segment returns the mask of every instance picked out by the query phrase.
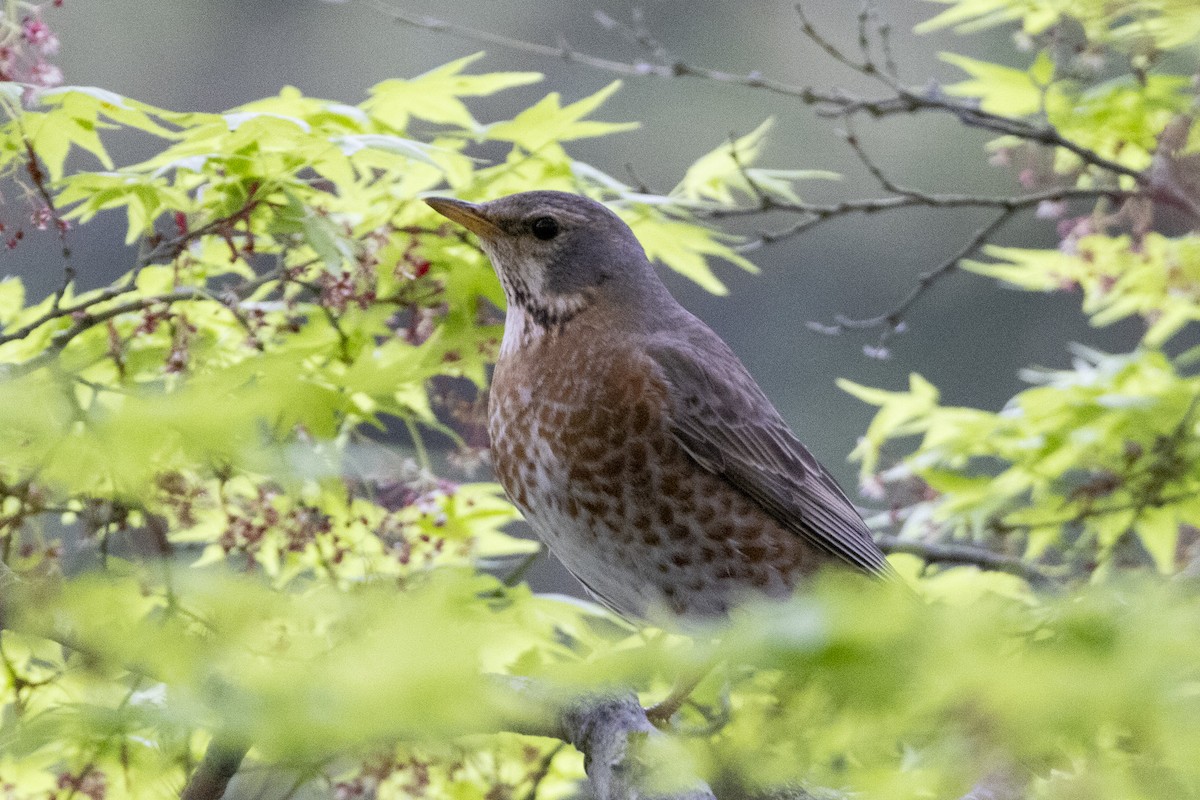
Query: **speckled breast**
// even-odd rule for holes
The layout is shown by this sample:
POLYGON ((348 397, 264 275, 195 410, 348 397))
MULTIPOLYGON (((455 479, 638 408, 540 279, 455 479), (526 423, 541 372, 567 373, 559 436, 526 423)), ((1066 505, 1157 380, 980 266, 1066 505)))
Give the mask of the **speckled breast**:
POLYGON ((670 434, 670 392, 653 361, 636 350, 617 346, 603 334, 595 336, 548 335, 502 358, 494 375, 488 419, 496 476, 539 537, 596 598, 621 613, 641 617, 656 608, 697 615, 720 613, 741 595, 755 591, 777 596, 788 593, 799 576, 817 569, 819 555, 717 475, 699 468, 670 434))

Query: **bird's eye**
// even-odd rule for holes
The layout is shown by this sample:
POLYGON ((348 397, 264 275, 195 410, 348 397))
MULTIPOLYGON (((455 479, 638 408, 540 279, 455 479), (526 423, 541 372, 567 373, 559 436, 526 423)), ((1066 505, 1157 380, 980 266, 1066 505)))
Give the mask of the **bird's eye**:
POLYGON ((531 229, 534 236, 540 240, 546 241, 551 239, 558 235, 560 228, 558 223, 553 217, 544 216, 536 219, 532 222, 531 229))

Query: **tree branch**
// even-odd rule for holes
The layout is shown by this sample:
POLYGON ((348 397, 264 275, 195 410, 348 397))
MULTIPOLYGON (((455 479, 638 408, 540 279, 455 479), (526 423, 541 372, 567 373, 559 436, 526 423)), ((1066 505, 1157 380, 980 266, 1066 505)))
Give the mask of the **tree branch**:
POLYGON ((849 329, 863 329, 887 326, 880 343, 892 333, 899 330, 908 312, 936 283, 958 269, 960 263, 989 241, 993 234, 1017 213, 1017 208, 1006 208, 980 229, 956 252, 940 264, 919 276, 917 283, 903 299, 891 309, 879 315, 859 319, 838 315, 833 325, 809 324, 810 329, 829 334, 839 334, 849 329))
POLYGON ((51 307, 56 309, 74 280, 76 273, 71 260, 71 250, 67 237, 68 224, 63 218, 47 185, 47 178, 30 138, 26 135, 18 120, 18 129, 22 131, 22 138, 27 157, 26 170, 56 230, 61 246, 61 252, 64 264, 63 279, 59 289, 55 292, 51 307))
MULTIPOLYGON (((697 216, 714 219, 755 216, 766 211, 781 211, 802 215, 806 218, 800 223, 805 230, 819 222, 856 213, 871 214, 912 207, 947 208, 987 208, 1018 212, 1043 203, 1079 199, 1124 198, 1135 196, 1132 192, 1107 188, 1058 187, 1028 194, 1006 197, 959 194, 925 193, 915 190, 898 188, 902 193, 894 196, 849 200, 831 204, 789 203, 766 197, 761 203, 751 206, 699 209, 697 216)), ((762 244, 775 242, 795 234, 797 230, 793 227, 780 232, 771 233, 765 232, 749 246, 743 245, 742 251, 757 249, 762 244)))
POLYGON ((559 716, 561 738, 569 742, 585 755, 585 766, 593 792, 598 800, 634 800, 645 797, 648 789, 654 791, 660 800, 715 800, 715 795, 707 785, 696 779, 688 779, 668 769, 668 765, 648 760, 644 755, 645 746, 664 737, 647 719, 645 711, 632 693, 602 697, 589 697, 572 703, 563 708, 559 716), (659 787, 673 785, 682 787, 676 791, 662 793, 659 787))
POLYGON ((759 73, 738 74, 689 65, 679 61, 663 64, 644 61, 628 62, 595 56, 571 49, 565 42, 556 47, 526 41, 428 16, 414 15, 403 11, 382 0, 367 0, 380 12, 396 23, 437 33, 477 42, 499 45, 509 50, 553 58, 607 72, 630 77, 697 77, 720 83, 734 84, 799 98, 806 103, 843 103, 841 95, 836 93, 823 93, 809 87, 798 86, 765 78, 759 73))
POLYGON ((885 553, 901 553, 914 555, 929 563, 936 563, 975 566, 986 570, 1002 572, 1023 578, 1035 587, 1047 587, 1055 582, 1051 574, 1019 558, 1006 555, 972 545, 917 541, 889 535, 876 536, 876 542, 885 553))
POLYGON ((601 13, 596 18, 607 29, 616 31, 645 51, 646 60, 622 61, 578 52, 565 43, 551 47, 439 19, 410 14, 392 6, 387 0, 370 0, 373 6, 399 24, 537 55, 551 57, 626 76, 689 77, 773 92, 815 107, 819 115, 846 119, 862 114, 878 118, 905 113, 935 112, 952 114, 963 124, 1040 145, 1065 149, 1105 177, 1097 187, 1060 187, 1014 197, 990 197, 956 194, 932 194, 902 187, 890 180, 865 152, 854 135, 847 135, 848 143, 873 176, 891 196, 848 200, 831 204, 789 203, 758 192, 757 203, 746 207, 692 209, 696 215, 710 219, 751 216, 773 211, 797 214, 799 219, 780 231, 763 231, 738 249, 745 252, 801 234, 829 220, 849 214, 872 214, 908 207, 997 209, 997 217, 973 236, 956 254, 920 277, 918 285, 891 310, 866 319, 837 318, 835 325, 810 324, 814 329, 828 333, 888 326, 876 347, 863 348, 869 353, 887 354, 882 342, 898 329, 909 309, 945 276, 956 270, 959 262, 986 244, 992 234, 1016 213, 1042 203, 1067 200, 1142 197, 1181 209, 1200 221, 1197 203, 1168 181, 1156 180, 1152 171, 1143 172, 1106 157, 1066 137, 1048 122, 1007 116, 982 109, 975 98, 952 98, 935 86, 920 88, 905 86, 897 78, 887 27, 879 22, 869 2, 858 18, 860 57, 852 57, 819 32, 798 4, 801 32, 835 62, 886 87, 891 95, 870 99, 837 90, 824 91, 767 79, 757 72, 738 74, 689 64, 670 57, 666 48, 650 32, 639 15, 628 25, 601 13), (1122 189, 1117 185, 1119 179, 1133 180, 1134 186, 1122 189))
MULTIPOLYGON (((1132 178, 1144 187, 1151 182, 1145 173, 1112 160, 1063 136, 1050 123, 1041 124, 982 110, 974 99, 952 99, 935 87, 919 89, 904 86, 891 77, 896 70, 888 54, 886 69, 881 69, 868 59, 861 63, 851 59, 817 33, 798 6, 802 21, 802 32, 838 62, 857 72, 877 79, 892 89, 893 96, 868 99, 837 90, 822 90, 766 78, 758 71, 740 74, 690 64, 677 60, 667 63, 644 61, 629 62, 590 55, 570 48, 565 42, 557 46, 543 45, 431 17, 409 14, 382 0, 369 0, 377 10, 399 24, 478 42, 499 45, 510 50, 559 59, 607 72, 633 77, 649 76, 663 78, 690 77, 784 95, 816 107, 819 114, 831 117, 846 117, 864 113, 876 118, 899 114, 933 111, 951 114, 964 124, 1048 146, 1065 148, 1087 164, 1115 175, 1132 178)), ((616 28, 623 27, 614 22, 605 27, 616 28)), ((1172 203, 1187 209, 1190 204, 1172 203)), ((664 52, 659 44, 654 51, 664 52)))
MULTIPOLYGON (((215 300, 208 289, 200 287, 183 287, 167 293, 134 299, 94 312, 96 306, 126 294, 129 290, 123 287, 109 287, 95 296, 74 305, 50 310, 34 321, 8 334, 0 336, 0 344, 24 338, 42 326, 57 319, 72 318, 75 324, 52 335, 46 349, 28 361, 0 366, 0 375, 7 378, 20 377, 36 370, 57 358, 72 340, 97 325, 125 314, 144 310, 157 305, 170 305, 183 301, 203 299, 215 300)), ((261 286, 280 277, 278 272, 272 271, 244 284, 238 291, 241 296, 248 295, 261 286)), ((237 309, 230 309, 236 318, 237 309)))
POLYGON ((652 790, 657 800, 716 800, 711 788, 692 776, 683 775, 657 758, 651 746, 667 736, 652 725, 634 693, 618 691, 568 698, 531 679, 498 675, 493 678, 504 692, 519 692, 538 713, 500 723, 496 730, 527 735, 556 738, 570 744, 583 754, 591 791, 596 800, 639 800, 652 790), (662 787, 678 787, 673 791, 664 791, 662 787))
POLYGON ((180 796, 181 800, 219 800, 223 797, 230 782, 238 771, 249 748, 246 744, 236 739, 214 736, 207 748, 203 758, 189 779, 180 796))

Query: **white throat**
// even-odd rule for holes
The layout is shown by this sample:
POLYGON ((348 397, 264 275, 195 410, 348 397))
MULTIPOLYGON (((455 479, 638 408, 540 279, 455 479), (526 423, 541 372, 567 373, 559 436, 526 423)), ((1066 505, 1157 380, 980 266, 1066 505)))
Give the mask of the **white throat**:
POLYGON ((499 354, 501 358, 512 355, 521 349, 529 346, 546 335, 547 331, 532 320, 530 316, 521 305, 510 302, 506 313, 503 335, 499 354))

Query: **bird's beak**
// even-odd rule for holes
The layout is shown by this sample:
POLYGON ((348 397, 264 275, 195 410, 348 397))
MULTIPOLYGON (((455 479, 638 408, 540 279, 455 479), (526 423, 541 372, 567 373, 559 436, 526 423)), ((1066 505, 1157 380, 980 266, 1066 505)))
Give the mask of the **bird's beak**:
POLYGON ((504 233, 487 215, 481 206, 476 204, 451 198, 437 197, 425 198, 425 202, 437 212, 455 222, 459 223, 485 240, 496 239, 504 233))

